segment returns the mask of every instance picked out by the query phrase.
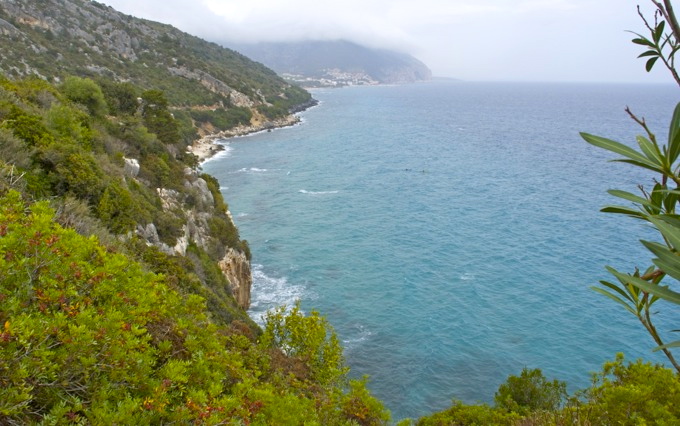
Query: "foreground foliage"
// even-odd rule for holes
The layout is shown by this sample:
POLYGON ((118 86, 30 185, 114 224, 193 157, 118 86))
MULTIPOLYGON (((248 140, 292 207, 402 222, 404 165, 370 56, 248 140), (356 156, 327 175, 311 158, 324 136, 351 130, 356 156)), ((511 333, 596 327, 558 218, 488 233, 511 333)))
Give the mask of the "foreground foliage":
POLYGON ((469 425, 640 425, 648 424, 673 425, 680 423, 680 379, 671 369, 639 360, 626 363, 620 353, 615 360, 605 363, 601 372, 593 374, 591 386, 568 397, 565 388, 565 383, 556 380, 548 381, 539 370, 524 369, 519 376, 511 376, 500 386, 495 399, 495 405, 466 405, 459 401, 454 401, 451 407, 441 412, 419 419, 416 424, 420 426, 469 425))
POLYGON ((248 326, 237 321, 225 327, 211 321, 201 296, 181 294, 164 276, 144 271, 143 267, 122 254, 109 252, 93 237, 86 238, 53 222, 54 213, 45 202, 27 205, 18 192, 11 191, 0 198, 0 390, 0 416, 2 424, 21 424, 42 421, 50 423, 137 424, 196 421, 206 424, 224 423, 291 424, 381 424, 389 417, 382 406, 366 392, 364 382, 348 382, 337 337, 317 313, 307 317, 296 308, 289 314, 273 313, 258 343, 248 326), (315 336, 311 340, 290 336, 315 336))
POLYGON ((19 190, 29 199, 50 199, 60 223, 85 235, 97 235, 102 243, 125 252, 152 270, 170 276, 181 289, 204 297, 214 319, 226 324, 235 318, 255 326, 232 297, 228 282, 217 265, 229 247, 250 255, 247 242, 243 241, 230 218, 217 181, 210 176, 194 172, 197 162, 194 156, 186 153, 186 147, 181 138, 182 126, 169 110, 163 91, 143 91, 128 83, 109 82, 103 85, 88 79, 70 76, 58 87, 36 78, 12 81, 0 78, 0 190, 11 188, 19 190), (189 215, 205 217, 202 245, 189 244, 187 257, 168 254, 184 235, 189 215), (129 171, 132 164, 137 164, 138 172, 129 171), (150 238, 156 247, 148 246, 150 238), (165 251, 156 248, 165 245, 165 251), (161 193, 170 194, 163 199, 161 193))

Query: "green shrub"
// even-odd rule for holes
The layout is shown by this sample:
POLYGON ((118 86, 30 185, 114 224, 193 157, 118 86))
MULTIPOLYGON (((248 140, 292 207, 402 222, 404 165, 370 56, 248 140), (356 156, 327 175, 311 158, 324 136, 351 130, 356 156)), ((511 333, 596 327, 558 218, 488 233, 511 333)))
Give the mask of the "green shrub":
POLYGON ((94 133, 88 124, 89 117, 81 111, 61 104, 54 104, 47 112, 46 117, 47 125, 56 135, 61 143, 67 142, 79 144, 84 150, 91 150, 94 133))
POLYGON ((443 411, 418 419, 416 426, 506 426, 517 425, 522 418, 519 414, 496 408, 491 407, 487 405, 466 405, 459 401, 454 401, 451 407, 443 411))
POLYGON ((124 234, 134 229, 137 222, 136 218, 138 217, 137 208, 129 191, 118 182, 114 181, 106 187, 99 201, 97 208, 97 215, 110 230, 117 234, 124 234))
POLYGON ((624 364, 624 357, 619 353, 614 361, 605 363, 602 372, 593 375, 593 385, 582 393, 586 400, 578 411, 582 416, 580 422, 588 421, 592 424, 680 424, 680 379, 675 372, 659 364, 654 364, 640 360, 624 364))
POLYGON ((288 311, 285 306, 268 312, 264 317, 265 321, 264 332, 261 341, 265 347, 272 346, 279 348, 288 356, 300 360, 308 370, 309 377, 322 386, 333 386, 339 384, 345 377, 348 371, 344 364, 341 347, 338 338, 325 318, 315 311, 311 312, 308 317, 303 314, 298 303, 288 311))
POLYGON ((168 256, 139 240, 129 248, 164 275, 152 274, 126 256, 103 249, 94 238, 87 238, 56 224, 45 202, 27 206, 15 191, 0 197, 0 309, 0 419, 7 424, 276 424, 383 424, 388 416, 380 404, 368 394, 362 381, 347 384, 340 345, 324 319, 315 313, 306 318, 296 307, 288 316, 281 311, 271 314, 267 332, 256 345, 251 327, 239 320, 221 328, 209 319, 203 299, 167 282, 172 279, 179 286, 198 281, 190 272, 191 264, 187 258, 168 256), (290 368, 301 364, 308 377, 292 377, 290 368))
POLYGON ((96 117, 103 116, 108 110, 107 104, 101 89, 97 83, 92 80, 73 76, 68 76, 60 88, 60 90, 67 98, 73 102, 84 106, 90 114, 96 117))
POLYGON ((567 395, 566 390, 566 383, 557 380, 549 381, 545 378, 540 369, 531 369, 524 368, 519 376, 509 376, 505 383, 500 386, 494 397, 496 407, 521 414, 526 414, 533 411, 555 411, 559 409, 567 395))

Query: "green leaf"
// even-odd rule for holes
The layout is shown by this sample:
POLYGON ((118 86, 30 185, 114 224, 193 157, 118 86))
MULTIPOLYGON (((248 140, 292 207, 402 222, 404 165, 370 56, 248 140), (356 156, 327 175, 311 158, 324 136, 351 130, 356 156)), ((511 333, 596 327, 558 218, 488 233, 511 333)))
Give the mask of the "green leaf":
POLYGON ((617 296, 605 290, 598 287, 592 286, 594 287, 591 287, 592 290, 610 298, 621 305, 634 315, 637 315, 636 311, 632 307, 617 296))
POLYGON ((647 62, 645 67, 647 72, 650 72, 653 68, 653 67, 659 58, 657 57, 651 57, 647 62))
POLYGON ((633 43, 635 44, 647 46, 654 48, 655 47, 654 43, 643 37, 639 37, 632 40, 633 43))
POLYGON ((649 217, 649 220, 659 231, 667 240, 673 249, 678 250, 680 249, 680 226, 678 226, 678 220, 674 218, 661 216, 659 217, 649 217))
POLYGON ((675 341, 670 343, 656 347, 652 350, 655 352, 660 350, 678 347, 680 347, 680 341, 675 341))
POLYGON ((656 258, 652 260, 652 261, 658 268, 668 275, 677 280, 680 279, 680 268, 677 263, 669 263, 660 259, 656 258))
POLYGON ((659 53, 655 50, 648 50, 648 51, 641 53, 643 54, 638 55, 638 58, 653 56, 659 56, 659 53))
POLYGON ((614 284, 603 280, 601 280, 600 283, 605 286, 615 291, 625 298, 626 299, 630 301, 631 303, 636 304, 636 302, 630 294, 625 291, 625 290, 614 284))
POLYGON ((663 202, 666 213, 670 213, 671 214, 675 212, 675 208, 678 201, 680 197, 675 193, 669 192, 665 190, 662 191, 665 195, 663 202))
POLYGON ((660 166, 663 167, 664 164, 663 157, 657 145, 652 142, 646 138, 642 136, 638 136, 636 139, 642 151, 647 157, 651 161, 660 166))
POLYGON ((640 278, 625 274, 619 272, 610 267, 606 269, 620 280, 628 283, 648 293, 658 296, 663 299, 680 305, 680 293, 670 290, 667 286, 663 286, 645 281, 640 278))
POLYGON ((593 145, 624 156, 630 160, 614 160, 617 161, 630 162, 630 163, 656 171, 661 171, 656 164, 650 162, 644 155, 633 149, 621 143, 605 138, 581 132, 580 134, 585 141, 593 145))
POLYGON ((621 206, 605 206, 599 211, 606 213, 624 214, 632 217, 640 219, 647 220, 647 215, 642 212, 625 207, 621 206))
POLYGON ((680 154, 680 103, 678 103, 675 108, 671 123, 669 127, 668 148, 668 160, 671 165, 674 163, 680 154))
POLYGON ((651 251, 658 258, 652 259, 653 263, 661 270, 676 280, 680 280, 680 256, 670 250, 665 246, 658 243, 646 241, 641 241, 643 245, 651 251))
POLYGON ((663 34, 663 33, 665 26, 665 21, 661 21, 657 26, 654 31, 653 36, 654 41, 658 44, 663 34))
POLYGON ((617 159, 619 160, 613 160, 611 161, 618 162, 622 162, 635 165, 639 167, 645 168, 661 174, 665 173, 663 169, 660 167, 648 162, 641 162, 633 160, 621 159, 617 159))
POLYGON ((672 263, 676 262, 680 265, 680 257, 677 253, 673 252, 664 245, 654 242, 647 241, 641 240, 641 243, 656 256, 661 260, 665 262, 672 263))
POLYGON ((654 187, 650 196, 650 201, 652 205, 651 209, 648 212, 653 215, 657 215, 661 213, 661 210, 663 206, 663 202, 665 197, 665 187, 657 183, 654 187))
POLYGON ((611 195, 642 205, 649 206, 647 207, 655 208, 654 204, 652 204, 649 200, 626 191, 618 190, 608 190, 607 192, 611 195))

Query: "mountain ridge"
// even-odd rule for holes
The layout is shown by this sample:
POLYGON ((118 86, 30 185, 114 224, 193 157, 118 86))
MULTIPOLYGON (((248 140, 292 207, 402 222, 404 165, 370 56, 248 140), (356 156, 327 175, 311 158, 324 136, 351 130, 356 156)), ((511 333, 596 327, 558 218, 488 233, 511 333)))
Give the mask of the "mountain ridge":
POLYGON ((187 107, 205 105, 220 107, 245 107, 262 114, 279 117, 287 114, 288 110, 311 99, 309 94, 278 77, 275 72, 235 51, 201 39, 168 25, 126 15, 98 2, 79 0, 48 0, 40 2, 5 0, 0 5, 0 35, 8 41, 0 53, 0 72, 15 78, 33 75, 59 83, 66 75, 127 81, 146 89, 164 90, 171 105, 187 107))
POLYGON ((233 48, 271 68, 285 77, 298 83, 310 85, 315 81, 323 83, 323 80, 348 84, 403 84, 432 79, 432 73, 426 65, 411 55, 386 49, 371 48, 346 40, 321 41, 316 39, 298 42, 268 42, 253 44, 234 44, 233 48))

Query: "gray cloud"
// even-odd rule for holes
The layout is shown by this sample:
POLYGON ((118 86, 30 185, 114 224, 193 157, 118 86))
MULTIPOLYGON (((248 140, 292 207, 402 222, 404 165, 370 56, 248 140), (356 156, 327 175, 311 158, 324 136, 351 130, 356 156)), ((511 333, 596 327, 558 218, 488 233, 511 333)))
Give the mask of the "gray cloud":
POLYGON ((232 42, 257 41, 286 41, 306 39, 346 39, 374 47, 384 47, 410 52, 429 65, 435 74, 471 80, 570 81, 671 81, 666 72, 655 70, 650 76, 645 72, 643 61, 634 59, 641 50, 629 42, 632 36, 624 30, 643 30, 633 2, 614 0, 345 0, 341 2, 322 0, 143 0, 104 0, 106 4, 129 14, 172 24, 185 31, 228 46, 232 42))

